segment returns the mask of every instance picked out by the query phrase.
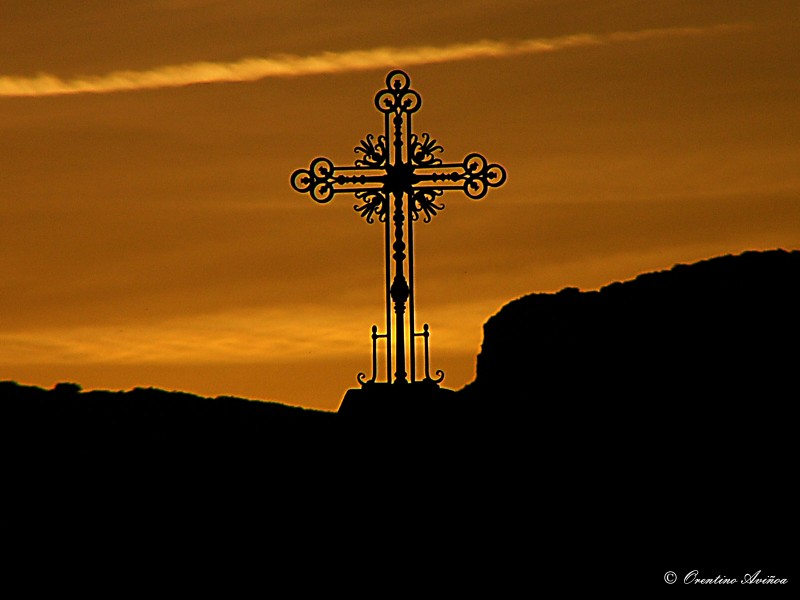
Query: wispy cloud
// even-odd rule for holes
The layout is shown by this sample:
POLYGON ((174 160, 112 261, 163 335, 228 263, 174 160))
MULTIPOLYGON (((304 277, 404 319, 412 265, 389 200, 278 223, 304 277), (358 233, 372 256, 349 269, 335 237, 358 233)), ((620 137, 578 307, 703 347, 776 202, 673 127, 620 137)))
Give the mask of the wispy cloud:
POLYGON ((136 71, 130 70, 113 72, 105 75, 63 79, 44 72, 33 77, 0 76, 0 97, 28 97, 96 93, 110 93, 137 90, 177 87, 206 83, 245 82, 275 77, 292 77, 327 74, 491 58, 496 58, 554 52, 566 49, 636 42, 655 39, 710 35, 740 30, 747 26, 736 24, 704 27, 677 27, 616 32, 603 34, 576 34, 557 37, 507 41, 485 40, 462 44, 397 48, 386 47, 339 52, 326 52, 309 56, 287 55, 245 58, 231 62, 200 62, 163 66, 147 70, 136 71))

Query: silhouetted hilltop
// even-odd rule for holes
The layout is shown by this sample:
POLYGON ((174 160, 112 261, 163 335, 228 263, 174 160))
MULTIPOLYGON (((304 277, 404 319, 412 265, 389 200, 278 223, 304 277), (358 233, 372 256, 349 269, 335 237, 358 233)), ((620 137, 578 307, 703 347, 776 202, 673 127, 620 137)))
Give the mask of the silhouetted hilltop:
MULTIPOLYGON (((390 582, 426 565, 474 588, 476 573, 493 596, 504 596, 554 583, 558 589, 618 589, 625 596, 664 586, 664 571, 736 575, 768 568, 774 576, 790 574, 774 561, 796 537, 795 454, 800 252, 770 251, 722 257, 646 275, 593 292, 567 289, 555 294, 534 294, 511 302, 487 321, 475 381, 437 409, 412 404, 403 414, 351 420, 342 415, 232 398, 205 398, 153 389, 83 393, 76 384, 60 384, 51 391, 0 381, 0 445, 7 496, 17 503, 4 514, 39 551, 43 540, 64 539, 74 554, 73 541, 100 534, 98 548, 135 553, 134 565, 154 551, 168 552, 168 565, 180 554, 161 542, 168 532, 184 552, 203 539, 216 562, 236 547, 257 558, 259 577, 265 564, 261 550, 266 546, 296 559, 329 544, 326 556, 350 556, 347 544, 364 547, 386 569, 385 545, 402 554, 396 572, 381 574, 390 582)), ((359 562, 341 571, 362 577, 365 570, 359 562)))
POLYGON ((51 390, 21 385, 11 381, 1 381, 0 386, 0 434, 4 440, 14 439, 34 448, 43 446, 64 450, 82 446, 101 452, 111 447, 143 451, 157 447, 190 443, 194 445, 217 448, 221 446, 265 445, 274 437, 284 438, 287 428, 300 423, 309 428, 331 421, 333 414, 274 403, 254 401, 230 397, 207 398, 179 392, 172 392, 151 388, 138 388, 128 391, 82 391, 79 385, 72 383, 60 383, 51 390))
POLYGON ((515 464, 510 477, 526 477, 537 490, 527 496, 530 503, 545 507, 553 532, 577 522, 576 539, 599 541, 583 564, 603 565, 598 581, 624 569, 639 576, 655 565, 683 574, 711 563, 728 572, 754 570, 746 563, 772 564, 795 534, 796 496, 793 485, 800 348, 800 252, 776 250, 713 258, 585 292, 570 287, 554 294, 532 294, 510 302, 486 322, 474 382, 457 392, 462 404, 481 416, 474 436, 502 466, 515 464), (774 528, 759 526, 767 518, 774 528))
POLYGON ((554 294, 530 294, 506 305, 484 325, 484 340, 477 360, 476 379, 461 394, 488 403, 511 392, 515 402, 551 403, 568 399, 600 400, 604 394, 643 402, 692 400, 698 407, 707 402, 791 398, 796 382, 800 328, 800 252, 778 250, 723 256, 688 265, 680 264, 669 270, 641 275, 630 281, 608 285, 597 291, 582 292, 571 287, 554 294))
MULTIPOLYGON (((800 251, 775 250, 715 258, 654 273, 585 293, 571 287, 554 294, 531 294, 509 303, 485 323, 483 344, 477 360, 476 379, 443 405, 428 408, 418 405, 395 418, 403 425, 442 416, 469 420, 489 415, 508 420, 507 426, 541 426, 548 415, 555 417, 578 406, 590 419, 601 406, 605 415, 634 406, 640 414, 650 414, 661 406, 691 404, 693 411, 706 411, 720 402, 771 402, 791 399, 800 328, 800 251)), ((77 384, 61 384, 49 390, 0 381, 0 419, 5 434, 52 438, 122 440, 198 439, 241 441, 285 434, 293 425, 327 425, 341 420, 342 416, 278 404, 223 397, 214 399, 141 387, 127 392, 82 391, 77 384)))

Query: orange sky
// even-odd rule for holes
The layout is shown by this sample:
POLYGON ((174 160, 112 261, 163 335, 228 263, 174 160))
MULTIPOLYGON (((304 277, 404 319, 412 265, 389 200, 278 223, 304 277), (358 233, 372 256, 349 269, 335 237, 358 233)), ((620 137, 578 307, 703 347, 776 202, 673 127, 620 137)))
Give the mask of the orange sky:
POLYGON ((474 150, 507 167, 509 180, 478 203, 456 193, 445 198, 446 211, 415 230, 417 321, 432 324, 432 368, 446 370, 445 386, 457 389, 472 378, 483 322, 506 302, 526 293, 574 286, 587 289, 680 263, 749 249, 800 248, 800 7, 781 1, 533 1, 368 3, 158 0, 120 2, 84 1, 3 3, 0 13, 0 378, 49 387, 59 381, 79 381, 86 389, 152 386, 211 395, 227 394, 332 409, 370 363, 369 327, 383 320, 382 227, 365 225, 346 195, 323 207, 290 190, 289 175, 320 155, 351 165, 358 140, 383 128, 372 99, 390 68, 405 68, 424 100, 414 130, 429 132, 445 147, 444 160, 458 161, 474 150))

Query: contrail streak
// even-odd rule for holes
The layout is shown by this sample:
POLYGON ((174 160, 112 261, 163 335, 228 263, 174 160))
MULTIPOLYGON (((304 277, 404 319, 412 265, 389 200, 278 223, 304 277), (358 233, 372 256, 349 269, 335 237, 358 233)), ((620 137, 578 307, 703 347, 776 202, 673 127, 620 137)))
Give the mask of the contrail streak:
POLYGON ((135 71, 131 70, 113 72, 105 75, 64 79, 45 73, 32 77, 0 76, 0 97, 30 97, 96 93, 106 93, 186 86, 205 83, 245 82, 274 77, 294 77, 472 60, 486 58, 498 58, 554 52, 571 48, 598 46, 658 39, 705 35, 744 29, 744 24, 701 27, 677 27, 616 32, 604 34, 579 34, 548 38, 541 38, 513 41, 496 41, 488 40, 443 46, 425 46, 402 48, 387 47, 339 52, 325 52, 311 56, 281 55, 266 57, 246 58, 231 62, 201 62, 163 66, 148 70, 135 71))

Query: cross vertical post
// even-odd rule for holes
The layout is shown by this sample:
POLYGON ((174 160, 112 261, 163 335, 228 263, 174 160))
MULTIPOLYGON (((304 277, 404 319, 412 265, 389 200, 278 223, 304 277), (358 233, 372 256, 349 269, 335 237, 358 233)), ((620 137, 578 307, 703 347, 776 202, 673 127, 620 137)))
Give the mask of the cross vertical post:
POLYGON ((422 336, 424 352, 424 383, 437 386, 444 379, 444 371, 436 370, 436 377, 431 377, 429 353, 430 326, 425 323, 421 332, 415 330, 413 227, 415 222, 429 223, 445 206, 437 200, 447 191, 463 191, 471 200, 481 200, 490 188, 498 187, 506 181, 506 171, 502 166, 489 162, 479 153, 471 153, 460 162, 446 163, 436 155, 444 150, 427 132, 419 136, 412 131, 412 115, 421 108, 422 98, 410 85, 410 78, 404 71, 394 70, 386 76, 386 87, 375 94, 374 105, 384 116, 384 133, 376 137, 369 133, 354 150, 360 156, 352 166, 335 166, 326 158, 315 158, 307 169, 298 169, 291 175, 291 185, 297 192, 308 193, 317 203, 328 203, 338 194, 353 194, 359 202, 353 208, 371 225, 377 218, 385 227, 385 333, 378 333, 377 325, 372 327, 372 375, 368 380, 363 372, 357 378, 362 387, 378 383, 378 341, 386 339, 386 383, 401 385, 417 383, 416 339, 422 336))

